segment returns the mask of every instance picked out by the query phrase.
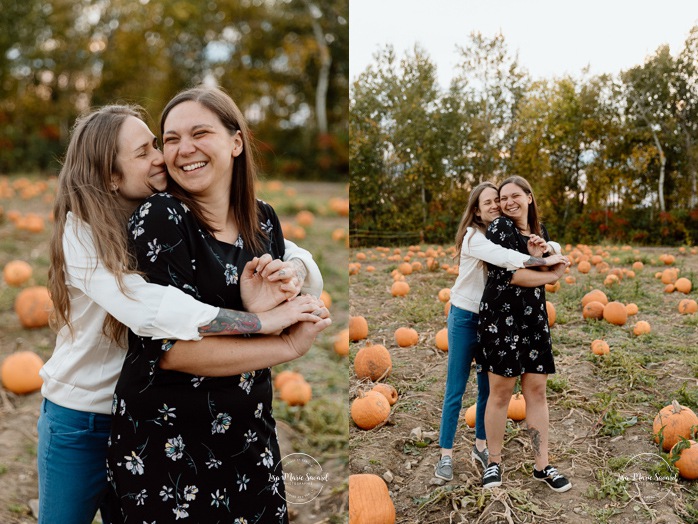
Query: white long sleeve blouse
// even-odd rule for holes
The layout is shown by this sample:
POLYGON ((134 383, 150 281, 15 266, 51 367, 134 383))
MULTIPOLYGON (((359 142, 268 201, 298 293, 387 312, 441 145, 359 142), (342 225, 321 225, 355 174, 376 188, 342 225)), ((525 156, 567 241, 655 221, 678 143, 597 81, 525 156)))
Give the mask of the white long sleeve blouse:
MULTIPOLYGON (((198 328, 211 322, 219 314, 219 308, 202 303, 177 288, 148 283, 139 274, 125 274, 123 280, 128 296, 119 289, 115 276, 104 266, 97 255, 90 226, 68 212, 63 238, 65 262, 65 275, 71 306, 70 316, 73 332, 65 325, 58 333, 53 354, 39 372, 43 380, 42 396, 64 407, 81 411, 107 414, 111 413, 112 396, 126 353, 124 339, 121 345, 102 334, 103 323, 108 313, 139 335, 160 339, 200 340, 198 328)), ((322 276, 310 253, 288 241, 285 259, 300 258, 308 268, 308 274, 303 291, 319 296, 322 290, 322 276)))
MULTIPOLYGON (((487 239, 485 235, 475 228, 468 227, 464 237, 460 255, 459 273, 455 283, 451 290, 451 303, 457 307, 477 314, 487 279, 487 270, 485 262, 514 271, 524 267, 524 262, 530 258, 530 254, 524 254, 517 251, 505 248, 487 239)), ((560 245, 554 242, 548 242, 554 252, 560 253, 560 245)))

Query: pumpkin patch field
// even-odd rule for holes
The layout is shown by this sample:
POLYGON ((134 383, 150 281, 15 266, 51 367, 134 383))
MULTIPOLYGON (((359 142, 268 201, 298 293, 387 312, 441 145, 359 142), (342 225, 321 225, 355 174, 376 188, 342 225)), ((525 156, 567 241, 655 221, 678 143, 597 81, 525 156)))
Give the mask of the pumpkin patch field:
MULTIPOLYGON (((434 477, 434 467, 439 457, 438 439, 448 359, 448 341, 444 338, 450 289, 456 280, 458 261, 452 247, 419 245, 399 247, 353 248, 350 254, 350 403, 352 407, 350 425, 350 471, 356 480, 350 494, 351 511, 363 511, 371 496, 361 494, 362 475, 375 475, 387 485, 396 523, 406 524, 453 523, 698 523, 698 465, 698 445, 694 444, 698 406, 698 250, 694 247, 562 246, 572 263, 566 275, 545 291, 557 373, 548 377, 547 394, 550 413, 550 462, 572 481, 572 490, 559 494, 533 479, 533 450, 526 429, 524 398, 513 395, 505 437, 502 486, 488 490, 481 489, 482 469, 469 456, 474 442, 474 407, 477 394, 475 371, 471 370, 453 450, 453 480, 446 482, 434 477), (375 400, 375 384, 386 384, 395 390, 397 399, 391 405, 375 400), (395 282, 404 282, 396 294, 395 282)), ((380 522, 392 522, 392 509, 381 513, 380 522)))
MULTIPOLYGON (((325 479, 316 497, 304 503, 288 504, 293 523, 342 522, 347 514, 348 484, 348 357, 339 353, 334 346, 346 339, 349 309, 346 267, 348 256, 348 189, 346 184, 264 181, 259 183, 258 196, 273 206, 280 218, 286 237, 312 253, 324 277, 323 297, 331 312, 333 324, 319 336, 309 353, 299 360, 275 367, 273 371, 275 379, 284 372, 294 378, 286 388, 275 387, 274 409, 282 456, 294 453, 306 453, 319 463, 325 479)), ((0 523, 9 524, 34 523, 37 492, 36 458, 37 438, 36 424, 42 399, 37 381, 37 368, 51 356, 56 336, 46 324, 47 299, 44 288, 48 275, 52 204, 55 191, 55 178, 17 176, 0 176, 0 269, 3 273, 0 283, 0 373, 3 385, 0 389, 0 523)))

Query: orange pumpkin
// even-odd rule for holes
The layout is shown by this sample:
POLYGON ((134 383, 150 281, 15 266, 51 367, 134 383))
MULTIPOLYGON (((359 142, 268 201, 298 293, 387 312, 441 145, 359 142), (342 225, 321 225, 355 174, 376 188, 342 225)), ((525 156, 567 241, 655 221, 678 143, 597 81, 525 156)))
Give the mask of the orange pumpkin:
POLYGON ((588 302, 594 301, 601 302, 604 306, 609 303, 607 296, 602 290, 595 289, 583 295, 581 303, 583 308, 588 302))
POLYGON ((390 415, 390 406, 389 402, 385 396, 379 392, 373 391, 366 393, 362 393, 352 401, 350 412, 353 421, 361 429, 368 430, 372 429, 386 422, 390 415))
POLYGON ((412 273, 413 269, 411 264, 407 262, 402 262, 398 267, 398 271, 404 275, 409 275, 412 273))
POLYGON ((275 375, 274 381, 274 388, 278 390, 282 388, 285 383, 293 381, 301 380, 305 380, 302 374, 298 372, 290 370, 284 370, 275 375))
POLYGON ((315 217, 311 211, 306 210, 302 210, 298 212, 295 218, 298 224, 303 227, 309 227, 313 225, 315 217))
POLYGON ((578 263, 577 268, 580 273, 587 274, 591 269, 591 264, 589 261, 583 260, 578 263))
POLYGON ((391 406, 397 402, 398 398, 398 393, 395 387, 389 384, 383 383, 377 383, 370 391, 381 393, 386 398, 391 406))
POLYGON ((555 323, 556 319, 556 310, 554 305, 550 301, 546 301, 546 310, 548 318, 548 324, 551 328, 555 323))
POLYGON ((397 281, 392 284, 391 288, 391 292, 392 296, 396 297, 400 296, 404 296, 408 294, 410 290, 410 287, 408 283, 403 281, 397 281))
POLYGON ((507 417, 515 421, 520 421, 526 418, 526 404, 524 396, 520 392, 512 395, 508 406, 507 413, 507 417))
POLYGON ((333 345, 335 353, 341 356, 347 356, 349 352, 349 329, 343 329, 336 335, 334 341, 333 345))
POLYGON ((416 330, 412 328, 400 327, 395 331, 394 336, 396 343, 401 347, 409 347, 418 344, 419 336, 416 330))
POLYGON ((477 405, 473 403, 465 412, 464 418, 467 426, 471 428, 475 427, 477 411, 477 405))
POLYGON ((691 299, 682 299, 679 303, 678 307, 678 311, 682 314, 692 314, 698 312, 698 304, 695 300, 691 299))
POLYGON ((327 291, 323 290, 319 298, 320 298, 324 304, 326 308, 330 308, 332 304, 332 300, 331 296, 327 291))
POLYGON ((684 448, 679 442, 671 448, 671 453, 672 457, 679 456, 679 458, 675 463, 681 477, 688 480, 693 480, 698 479, 698 443, 693 440, 688 441, 689 448, 684 448))
POLYGON ((279 392, 280 399, 290 406, 303 406, 312 399, 312 387, 303 379, 298 380, 289 380, 284 383, 279 392))
POLYGON ((628 314, 624 304, 614 301, 610 302, 604 307, 603 316, 605 320, 612 324, 619 325, 624 325, 627 321, 628 314))
POLYGON ((395 508, 384 480, 379 476, 372 474, 354 474, 349 476, 349 524, 395 524, 395 508))
POLYGON ((674 283, 676 290, 682 293, 687 294, 691 292, 692 286, 692 282, 687 278, 684 277, 677 279, 674 283))
POLYGON ((44 286, 34 286, 23 289, 16 297, 14 307, 17 315, 23 327, 28 328, 35 328, 47 326, 49 322, 49 316, 53 307, 48 289, 44 286))
POLYGON ((648 334, 651 332, 651 328, 650 324, 646 321, 638 321, 635 325, 633 329, 633 333, 637 336, 643 335, 644 334, 648 334))
POLYGON ((598 301, 589 301, 583 308, 583 318, 599 319, 603 319, 604 304, 598 301))
POLYGON ((591 344, 591 350, 593 354, 600 355, 604 355, 610 353, 610 347, 606 341, 599 339, 595 339, 591 344))
POLYGON ((359 379, 367 378, 374 382, 389 375, 392 369, 392 362, 390 353, 383 345, 373 345, 369 344, 360 349, 357 353, 354 360, 354 367, 355 373, 359 379))
POLYGON ((678 442, 680 437, 687 438, 692 438, 692 427, 698 425, 698 417, 690 408, 680 405, 675 399, 671 404, 666 406, 659 411, 653 422, 653 432, 655 442, 659 443, 659 433, 663 430, 663 450, 668 451, 678 442))
POLYGON ((446 303, 450 300, 450 296, 451 290, 448 288, 442 288, 438 293, 438 299, 442 302, 446 303))
POLYGON ((638 306, 634 303, 628 303, 630 304, 626 304, 626 310, 628 314, 628 316, 636 315, 639 311, 639 310, 638 306))
POLYGON ((448 351, 448 332, 447 328, 443 328, 436 333, 435 339, 435 343, 437 348, 443 351, 448 351))
POLYGON ((11 392, 18 394, 26 394, 40 389, 43 383, 42 379, 38 373, 44 363, 40 356, 34 352, 25 350, 26 351, 18 351, 7 356, 4 360, 0 369, 0 376, 4 387, 11 392))
POLYGON ((556 283, 550 284, 546 284, 545 287, 546 292, 555 293, 560 289, 561 285, 559 281, 554 282, 556 283))
POLYGON ((365 317, 361 316, 351 316, 349 323, 349 336, 351 341, 357 341, 362 340, 367 338, 368 334, 368 325, 365 317))
POLYGON ((3 270, 3 278, 8 285, 14 287, 19 287, 31 278, 33 271, 31 265, 24 261, 20 260, 13 260, 6 264, 3 270))

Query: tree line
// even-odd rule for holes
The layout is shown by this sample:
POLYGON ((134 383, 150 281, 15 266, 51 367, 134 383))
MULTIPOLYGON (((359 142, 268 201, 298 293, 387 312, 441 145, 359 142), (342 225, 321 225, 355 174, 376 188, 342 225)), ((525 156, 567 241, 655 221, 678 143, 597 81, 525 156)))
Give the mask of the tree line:
POLYGON ((77 116, 94 106, 122 102, 142 104, 152 118, 151 127, 155 133, 161 108, 178 91, 206 81, 222 86, 236 101, 250 121, 262 158, 264 171, 280 178, 346 179, 348 171, 348 0, 90 0, 4 0, 0 25, 0 173, 55 170, 68 142, 69 131, 77 116))
POLYGON ((399 59, 390 45, 376 52, 374 62, 351 84, 349 134, 351 214, 351 238, 355 245, 452 242, 471 187, 485 180, 501 180, 514 173, 525 177, 532 183, 545 224, 553 237, 563 242, 583 243, 694 244, 698 241, 698 25, 692 29, 682 49, 674 55, 663 45, 643 63, 614 75, 590 75, 587 70, 578 78, 532 79, 509 50, 502 34, 489 38, 479 33, 471 34, 466 46, 459 47, 457 72, 446 90, 438 86, 435 64, 419 45, 399 59))

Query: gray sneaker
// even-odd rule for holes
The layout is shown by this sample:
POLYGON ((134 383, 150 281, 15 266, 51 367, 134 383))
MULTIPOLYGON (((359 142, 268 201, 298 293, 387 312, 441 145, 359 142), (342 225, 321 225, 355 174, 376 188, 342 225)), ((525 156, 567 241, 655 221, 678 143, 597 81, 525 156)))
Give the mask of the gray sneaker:
POLYGON ((434 476, 444 480, 449 481, 453 479, 453 475, 452 458, 449 456, 442 456, 438 462, 435 467, 434 476))
POLYGON ((480 452, 474 444, 471 454, 472 459, 476 460, 481 464, 483 469, 487 467, 489 455, 487 448, 480 452))

